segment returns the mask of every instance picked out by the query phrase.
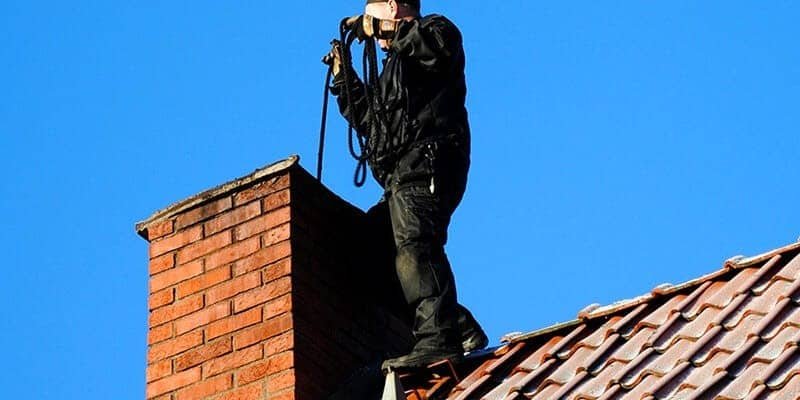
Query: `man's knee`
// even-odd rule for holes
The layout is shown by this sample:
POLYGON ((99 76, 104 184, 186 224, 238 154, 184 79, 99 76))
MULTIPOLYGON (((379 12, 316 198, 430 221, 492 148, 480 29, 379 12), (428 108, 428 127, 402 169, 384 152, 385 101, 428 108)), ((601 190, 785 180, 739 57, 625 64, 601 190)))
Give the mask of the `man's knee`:
POLYGON ((437 262, 430 247, 425 245, 407 245, 398 249, 395 262, 397 274, 402 286, 407 302, 413 303, 427 297, 436 296, 449 288, 450 284, 448 277, 450 276, 446 263, 437 262))

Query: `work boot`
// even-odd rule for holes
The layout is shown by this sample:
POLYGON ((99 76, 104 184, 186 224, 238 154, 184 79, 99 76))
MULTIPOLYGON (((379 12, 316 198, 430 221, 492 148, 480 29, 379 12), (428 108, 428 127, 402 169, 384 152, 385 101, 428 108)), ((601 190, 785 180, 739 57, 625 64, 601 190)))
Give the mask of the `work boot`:
POLYGON ((385 360, 382 364, 382 369, 384 373, 394 370, 406 370, 421 369, 426 367, 431 364, 441 361, 446 360, 456 363, 463 359, 463 350, 459 345, 442 348, 424 348, 415 347, 409 354, 395 358, 385 360))
POLYGON ((459 316, 458 321, 458 327, 461 333, 463 351, 467 353, 483 349, 487 347, 489 341, 487 336, 481 327, 468 310, 459 304, 458 309, 459 316))

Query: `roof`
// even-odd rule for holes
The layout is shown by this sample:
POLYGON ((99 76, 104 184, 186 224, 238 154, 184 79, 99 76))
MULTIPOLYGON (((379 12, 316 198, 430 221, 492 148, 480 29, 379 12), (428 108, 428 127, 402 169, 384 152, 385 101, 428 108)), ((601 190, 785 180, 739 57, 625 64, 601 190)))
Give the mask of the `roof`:
POLYGON ((140 235, 145 237, 148 228, 154 224, 172 217, 182 212, 218 198, 235 191, 245 186, 253 185, 257 183, 268 179, 285 171, 299 163, 299 156, 295 155, 291 156, 260 168, 247 175, 232 180, 177 202, 163 209, 157 211, 144 221, 136 223, 135 228, 140 235))
POLYGON ((530 333, 507 336, 505 345, 469 356, 461 365, 437 364, 417 373, 400 377, 408 399, 585 399, 799 399, 800 392, 800 242, 754 257, 736 257, 725 262, 720 270, 680 285, 660 285, 649 294, 603 307, 594 304, 580 311, 577 319, 530 333))

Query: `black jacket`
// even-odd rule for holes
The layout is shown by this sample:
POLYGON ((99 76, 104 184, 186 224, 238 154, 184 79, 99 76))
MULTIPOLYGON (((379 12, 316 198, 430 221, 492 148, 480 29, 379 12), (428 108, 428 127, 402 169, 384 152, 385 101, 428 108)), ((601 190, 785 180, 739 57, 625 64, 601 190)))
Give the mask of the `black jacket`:
POLYGON ((464 72, 465 62, 461 33, 451 21, 440 15, 431 15, 401 23, 388 50, 379 82, 388 126, 385 132, 369 123, 367 99, 362 81, 351 72, 351 92, 353 107, 349 107, 347 98, 343 93, 345 89, 343 72, 335 77, 333 87, 341 113, 362 137, 368 137, 373 152, 368 161, 374 176, 383 187, 387 186, 386 177, 396 169, 398 162, 410 151, 424 143, 437 140, 456 147, 469 158, 470 134, 465 104, 466 88, 464 72))

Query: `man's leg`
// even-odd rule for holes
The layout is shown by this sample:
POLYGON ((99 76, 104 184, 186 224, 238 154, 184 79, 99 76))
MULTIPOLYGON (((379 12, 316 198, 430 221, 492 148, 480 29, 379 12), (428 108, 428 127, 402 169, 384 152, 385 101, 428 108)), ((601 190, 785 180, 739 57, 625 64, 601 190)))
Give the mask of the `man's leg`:
POLYGON ((427 185, 407 185, 392 191, 388 200, 397 251, 395 266, 406 302, 414 311, 413 333, 417 342, 410 355, 387 361, 383 366, 389 368, 410 368, 421 367, 444 358, 458 358, 463 352, 458 324, 458 312, 454 279, 444 252, 444 247, 450 216, 443 207, 441 197, 432 194, 427 185))
POLYGON ((385 362, 384 367, 419 367, 446 358, 456 358, 463 354, 464 349, 473 350, 484 347, 486 343, 485 335, 469 312, 457 303, 456 289, 451 267, 444 250, 447 239, 447 232, 451 216, 460 202, 466 187, 466 177, 469 166, 468 157, 456 148, 445 145, 439 146, 433 144, 414 150, 402 159, 396 172, 398 176, 387 199, 397 248, 396 268, 406 301, 415 314, 413 330, 417 343, 411 354, 385 362))
POLYGON ((369 278, 368 277, 369 287, 373 292, 375 298, 397 316, 410 326, 412 322, 397 275, 395 267, 396 249, 388 203, 383 197, 379 202, 370 208, 366 214, 364 236, 369 278))
MULTIPOLYGON (((443 206, 448 216, 452 216, 462 199, 466 189, 468 171, 470 163, 468 154, 469 150, 460 146, 454 146, 443 144, 433 148, 436 167, 434 173, 434 188, 442 195, 443 206)), ((462 345, 465 352, 471 352, 485 348, 488 344, 488 338, 480 325, 470 312, 461 304, 457 302, 458 324, 458 329, 461 334, 462 345)), ((447 262, 448 269, 453 270, 445 254, 445 262, 447 262)), ((448 240, 445 236, 444 243, 448 240)), ((445 229, 444 235, 448 234, 445 229)))
MULTIPOLYGON (((393 312, 410 326, 413 326, 415 310, 409 310, 404 297, 395 267, 397 253, 388 202, 383 198, 367 211, 365 235, 367 255, 370 275, 369 281, 375 283, 370 286, 374 291, 375 296, 393 312)), ((458 326, 464 351, 473 351, 486 347, 488 339, 480 326, 470 312, 462 304, 457 304, 458 326)), ((448 261, 448 268, 452 270, 448 261)))

